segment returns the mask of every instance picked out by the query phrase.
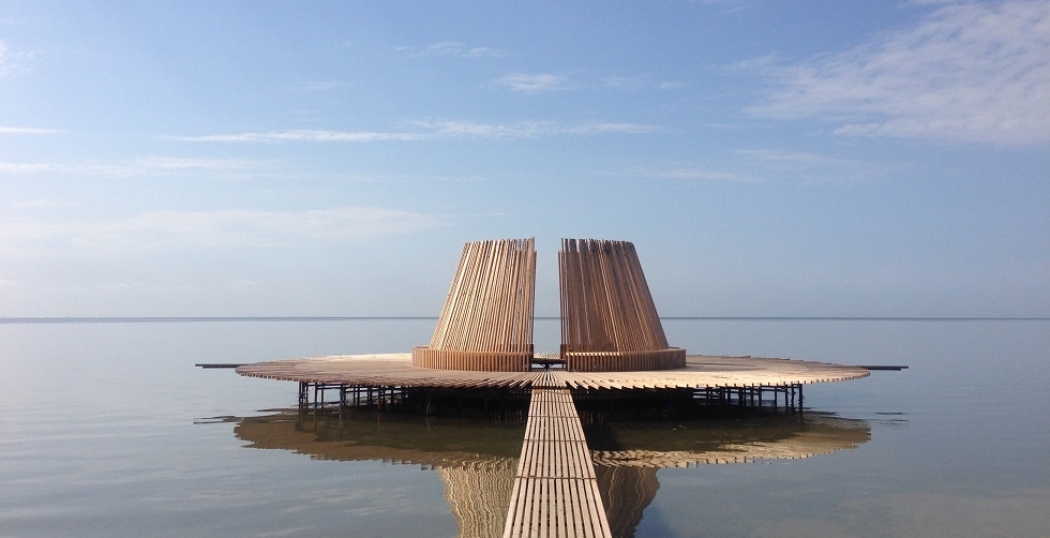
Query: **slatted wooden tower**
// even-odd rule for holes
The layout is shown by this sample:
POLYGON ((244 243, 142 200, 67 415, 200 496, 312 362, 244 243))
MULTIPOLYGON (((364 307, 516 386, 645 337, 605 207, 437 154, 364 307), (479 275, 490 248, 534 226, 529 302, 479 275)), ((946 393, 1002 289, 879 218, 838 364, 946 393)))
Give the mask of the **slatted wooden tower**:
POLYGON ((465 245, 455 276, 429 346, 416 348, 412 352, 413 365, 433 369, 491 371, 529 371, 533 355, 534 292, 535 286, 535 257, 534 239, 470 242, 465 245))
POLYGON ((631 242, 584 239, 563 239, 559 259, 562 335, 561 356, 568 371, 633 371, 671 369, 685 367, 685 349, 669 347, 634 246, 631 242))
MULTIPOLYGON (((685 349, 669 347, 633 244, 623 241, 564 239, 559 257, 562 335, 560 358, 568 371, 636 371, 680 368, 685 366, 685 349)), ((533 239, 471 242, 465 245, 458 268, 429 346, 413 349, 413 365, 433 369, 486 371, 529 371, 533 358, 533 323, 536 257, 533 239)))

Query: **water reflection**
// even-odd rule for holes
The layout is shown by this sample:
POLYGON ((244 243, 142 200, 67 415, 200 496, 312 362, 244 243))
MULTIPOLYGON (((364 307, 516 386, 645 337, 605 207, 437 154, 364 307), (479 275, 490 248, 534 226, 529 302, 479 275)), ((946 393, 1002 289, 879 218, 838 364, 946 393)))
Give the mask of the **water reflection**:
MULTIPOLYGON (((345 418, 302 416, 292 411, 263 416, 227 419, 236 423, 235 436, 249 443, 246 448, 289 450, 319 460, 372 461, 417 465, 437 472, 445 483, 445 497, 458 523, 460 537, 501 536, 524 432, 524 422, 496 422, 489 420, 423 417, 356 411, 345 414, 345 418)), ((658 490, 657 470, 666 467, 684 467, 718 463, 739 463, 771 459, 798 459, 855 447, 871 439, 868 423, 809 412, 805 417, 782 415, 743 416, 730 419, 633 421, 619 421, 585 426, 599 485, 614 537, 631 537, 658 490)))
POLYGON ((804 417, 777 415, 754 415, 727 420, 657 421, 611 422, 584 426, 613 536, 632 538, 645 510, 656 496, 659 485, 656 475, 658 469, 670 467, 690 467, 706 464, 744 463, 772 459, 801 459, 845 449, 854 448, 870 439, 870 428, 866 422, 810 413, 804 417))

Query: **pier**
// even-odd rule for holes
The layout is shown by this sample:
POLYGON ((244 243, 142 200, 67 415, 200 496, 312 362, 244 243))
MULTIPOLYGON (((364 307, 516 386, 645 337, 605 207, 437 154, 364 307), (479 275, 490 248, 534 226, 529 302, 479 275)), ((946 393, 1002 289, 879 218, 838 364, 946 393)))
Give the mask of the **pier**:
POLYGON ((532 390, 528 419, 520 458, 515 477, 503 538, 548 537, 611 537, 610 527, 598 488, 596 475, 581 423, 569 390, 559 387, 554 383, 539 382, 532 390))

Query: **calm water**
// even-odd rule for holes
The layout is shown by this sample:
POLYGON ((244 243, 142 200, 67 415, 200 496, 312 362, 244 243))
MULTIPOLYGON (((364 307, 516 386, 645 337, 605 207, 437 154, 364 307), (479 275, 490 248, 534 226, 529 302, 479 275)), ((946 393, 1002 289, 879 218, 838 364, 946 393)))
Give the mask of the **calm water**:
MULTIPOLYGON (((225 370, 196 370, 195 362, 247 362, 297 356, 402 351, 428 341, 434 320, 344 320, 61 323, 0 323, 0 536, 456 536, 458 531, 487 532, 506 495, 522 431, 519 424, 355 414, 340 425, 325 421, 301 422, 278 411, 295 405, 295 384, 243 378, 225 370)), ((979 536, 1046 537, 1050 531, 1050 321, 666 320, 669 340, 696 353, 790 357, 858 364, 908 364, 905 372, 876 372, 868 379, 806 388, 807 420, 705 421, 611 425, 587 431, 610 465, 598 470, 616 527, 637 536, 979 536), (638 467, 629 449, 662 458, 681 451, 750 461, 749 453, 815 455, 804 459, 762 459, 749 463, 668 468, 638 467)), ((557 322, 540 320, 536 347, 557 350, 557 322)))

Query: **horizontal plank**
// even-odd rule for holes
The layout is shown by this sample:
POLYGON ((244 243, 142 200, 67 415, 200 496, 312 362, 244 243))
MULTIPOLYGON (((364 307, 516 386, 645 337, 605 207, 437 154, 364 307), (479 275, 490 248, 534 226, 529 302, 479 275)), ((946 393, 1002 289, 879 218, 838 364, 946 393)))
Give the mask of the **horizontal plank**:
POLYGON ((770 358, 687 355, 686 366, 678 369, 653 371, 571 372, 560 370, 547 370, 531 372, 497 372, 429 369, 412 366, 411 353, 394 354, 352 355, 280 360, 248 364, 237 367, 238 374, 252 377, 333 385, 463 388, 522 387, 597 390, 666 389, 736 387, 777 387, 851 380, 868 376, 870 371, 862 367, 807 361, 770 358))

